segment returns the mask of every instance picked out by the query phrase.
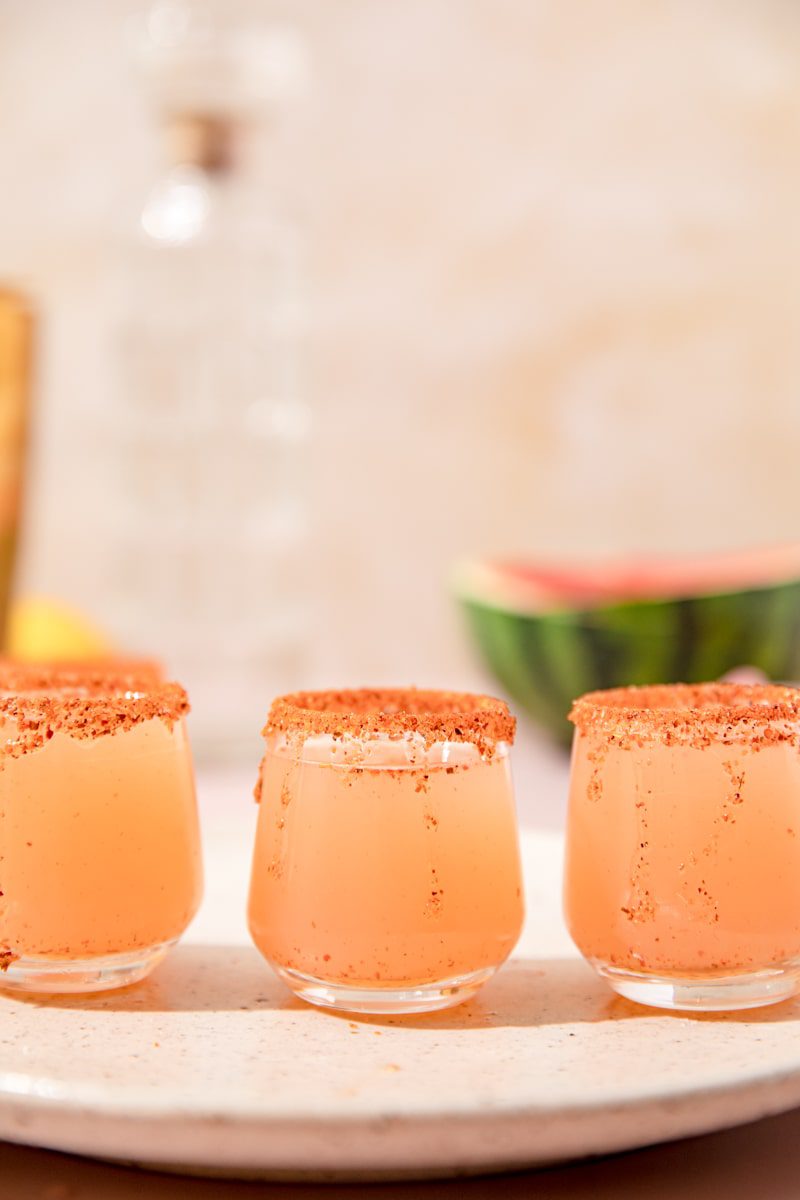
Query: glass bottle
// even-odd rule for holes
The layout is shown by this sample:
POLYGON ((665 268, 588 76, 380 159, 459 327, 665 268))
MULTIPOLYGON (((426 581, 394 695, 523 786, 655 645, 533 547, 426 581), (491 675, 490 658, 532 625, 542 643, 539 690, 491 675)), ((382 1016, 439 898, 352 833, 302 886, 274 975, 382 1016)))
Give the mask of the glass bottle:
POLYGON ((291 685, 301 670, 307 631, 305 577, 307 519, 303 470, 310 419, 299 374, 304 320, 300 292, 301 241, 297 230, 266 186, 257 150, 271 114, 270 58, 256 34, 237 26, 211 26, 189 5, 156 5, 142 37, 162 131, 165 167, 148 193, 123 270, 123 314, 118 329, 118 391, 114 416, 119 446, 121 506, 115 525, 115 620, 117 635, 129 651, 159 655, 186 683, 193 698, 195 744, 200 754, 231 751, 258 736, 252 717, 279 679, 291 685))

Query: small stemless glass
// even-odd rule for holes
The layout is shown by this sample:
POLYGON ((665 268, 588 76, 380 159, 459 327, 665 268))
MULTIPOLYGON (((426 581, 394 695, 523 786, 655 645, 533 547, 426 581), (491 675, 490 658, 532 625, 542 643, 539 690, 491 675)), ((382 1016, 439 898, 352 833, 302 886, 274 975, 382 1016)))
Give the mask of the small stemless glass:
POLYGON ((146 976, 188 925, 199 904, 202 887, 200 847, 191 758, 184 723, 189 702, 178 684, 159 682, 155 670, 144 669, 141 677, 117 673, 109 666, 58 668, 16 667, 0 664, 0 989, 44 993, 96 991, 128 985, 146 976))
POLYGON ((588 694, 575 703, 570 718, 576 726, 567 829, 565 911, 572 938, 584 956, 618 993, 642 1004, 673 1009, 720 1011, 757 1007, 786 999, 800 988, 800 691, 782 686, 725 683, 624 688, 588 694))
POLYGON ((523 918, 522 886, 515 813, 508 758, 516 724, 503 702, 483 696, 409 689, 300 693, 275 700, 264 731, 267 745, 257 789, 260 807, 251 881, 249 924, 255 944, 297 996, 313 1004, 359 1013, 410 1013, 446 1008, 469 998, 504 962, 518 940, 523 918))

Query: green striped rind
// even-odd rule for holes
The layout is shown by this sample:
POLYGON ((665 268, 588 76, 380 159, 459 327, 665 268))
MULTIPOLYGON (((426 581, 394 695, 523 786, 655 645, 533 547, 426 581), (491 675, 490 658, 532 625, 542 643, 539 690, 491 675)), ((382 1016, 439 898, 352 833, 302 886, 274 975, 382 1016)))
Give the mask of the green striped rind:
POLYGON ((572 731, 566 717, 573 699, 586 691, 623 685, 713 680, 740 665, 755 666, 773 680, 800 680, 800 580, 757 589, 676 600, 627 602, 589 610, 566 610, 527 614, 498 607, 486 598, 465 594, 461 598, 473 636, 486 663, 511 697, 562 743, 569 743, 572 731))

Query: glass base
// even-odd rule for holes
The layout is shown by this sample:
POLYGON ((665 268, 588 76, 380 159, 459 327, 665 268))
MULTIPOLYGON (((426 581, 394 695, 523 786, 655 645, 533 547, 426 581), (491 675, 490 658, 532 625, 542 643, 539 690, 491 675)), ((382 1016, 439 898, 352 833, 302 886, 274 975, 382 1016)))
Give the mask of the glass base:
POLYGON ((620 996, 645 1006, 682 1011, 711 1012, 735 1011, 761 1007, 787 1000, 800 992, 800 964, 795 962, 755 972, 704 978, 700 977, 686 978, 635 973, 596 962, 592 962, 598 973, 620 996))
POLYGON ((395 1015, 431 1012, 455 1006, 471 998, 477 991, 496 971, 497 967, 489 967, 467 974, 428 984, 391 988, 352 987, 344 984, 327 982, 294 970, 275 966, 278 975, 297 997, 317 1006, 354 1014, 395 1015))
POLYGON ((158 945, 118 954, 77 959, 22 957, 11 962, 7 970, 0 972, 0 991, 33 994, 51 994, 90 993, 126 987, 139 981, 149 974, 162 959, 177 939, 158 945))

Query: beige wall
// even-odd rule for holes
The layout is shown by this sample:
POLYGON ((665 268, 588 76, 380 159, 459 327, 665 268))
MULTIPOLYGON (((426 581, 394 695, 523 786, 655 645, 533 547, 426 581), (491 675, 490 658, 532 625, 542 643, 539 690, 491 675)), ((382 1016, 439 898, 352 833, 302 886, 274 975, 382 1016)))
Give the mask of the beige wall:
MULTIPOLYGON (((797 534, 800 448, 800 8, 783 0, 335 0, 304 0, 294 8, 313 48, 316 85, 292 138, 276 149, 276 170, 307 211, 315 302, 312 542, 321 646, 315 672, 354 679, 459 677, 468 663, 443 590, 448 565, 466 551, 572 552, 621 548, 701 548, 797 534)), ((135 79, 125 65, 119 26, 131 6, 118 0, 6 0, 0 9, 0 134, 3 156, 0 274, 24 280, 40 299, 45 319, 36 474, 25 569, 28 586, 61 593, 103 615, 99 578, 96 415, 113 403, 104 297, 116 226, 129 219, 148 179, 154 139, 135 79)))

